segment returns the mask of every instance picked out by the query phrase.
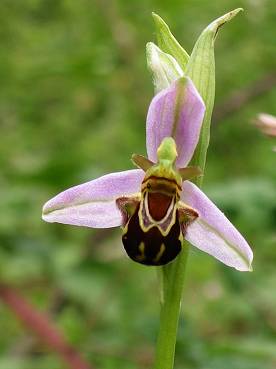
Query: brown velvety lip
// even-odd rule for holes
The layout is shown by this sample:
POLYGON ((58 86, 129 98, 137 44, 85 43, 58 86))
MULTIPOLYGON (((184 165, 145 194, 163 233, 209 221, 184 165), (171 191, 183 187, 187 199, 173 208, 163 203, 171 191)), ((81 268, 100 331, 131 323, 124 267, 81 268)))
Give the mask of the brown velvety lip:
POLYGON ((156 192, 152 192, 148 193, 148 204, 149 212, 153 219, 157 221, 159 221, 163 219, 166 215, 169 207, 172 201, 173 197, 171 196, 166 195, 162 193, 156 192))

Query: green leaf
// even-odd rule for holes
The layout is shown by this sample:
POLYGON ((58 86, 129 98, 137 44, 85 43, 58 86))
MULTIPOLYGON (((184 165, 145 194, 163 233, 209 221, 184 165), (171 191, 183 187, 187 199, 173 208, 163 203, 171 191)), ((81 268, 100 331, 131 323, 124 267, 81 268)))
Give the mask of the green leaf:
POLYGON ((155 94, 168 87, 169 87, 172 82, 179 78, 183 76, 183 71, 175 59, 171 55, 164 52, 152 42, 149 42, 146 46, 147 65, 152 74, 155 90, 155 94))
POLYGON ((155 25, 158 45, 162 51, 171 55, 174 57, 182 69, 184 70, 188 62, 189 58, 188 54, 182 47, 175 38, 171 32, 168 26, 161 17, 154 13, 152 13, 155 25))
MULTIPOLYGON (((186 68, 184 73, 191 78, 200 94, 205 102, 206 108, 200 139, 195 152, 192 162, 193 165, 198 165, 204 171, 206 159, 206 155, 209 143, 210 135, 210 125, 214 102, 215 92, 215 69, 214 46, 214 42, 219 29, 223 25, 237 15, 242 9, 238 8, 230 12, 215 20, 204 29, 197 41, 194 47, 186 68)), ((196 181, 198 185, 203 181, 201 176, 196 181)))

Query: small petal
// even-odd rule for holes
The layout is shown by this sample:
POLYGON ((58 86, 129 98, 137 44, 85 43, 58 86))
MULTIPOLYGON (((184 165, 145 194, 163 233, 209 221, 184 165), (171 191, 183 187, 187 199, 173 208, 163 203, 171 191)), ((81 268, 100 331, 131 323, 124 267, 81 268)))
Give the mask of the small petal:
POLYGON ((138 154, 133 154, 131 159, 134 164, 139 168, 141 169, 145 172, 154 165, 154 163, 150 161, 150 160, 143 156, 138 154))
POLYGON ((185 76, 179 79, 168 88, 162 91, 153 98, 148 111, 146 135, 147 135, 147 150, 148 156, 151 161, 156 162, 157 158, 156 154, 159 146, 165 137, 172 137, 176 140, 178 157, 176 163, 177 167, 185 167, 191 159, 198 141, 205 108, 203 101, 190 79, 185 76))
POLYGON ((103 176, 91 181, 71 188, 59 194, 49 201, 44 205, 42 219, 48 222, 55 222, 80 226, 99 228, 103 228, 119 226, 122 224, 122 216, 115 202, 118 197, 129 195, 140 192, 141 183, 144 177, 144 171, 139 170, 131 170, 113 173, 103 176))
POLYGON ((206 252, 225 264, 241 271, 248 271, 252 270, 251 264, 253 259, 253 254, 251 249, 246 241, 238 231, 225 216, 197 186, 187 180, 184 184, 181 197, 182 201, 196 210, 199 214, 199 218, 187 228, 187 233, 185 237, 189 242, 201 250, 206 252))

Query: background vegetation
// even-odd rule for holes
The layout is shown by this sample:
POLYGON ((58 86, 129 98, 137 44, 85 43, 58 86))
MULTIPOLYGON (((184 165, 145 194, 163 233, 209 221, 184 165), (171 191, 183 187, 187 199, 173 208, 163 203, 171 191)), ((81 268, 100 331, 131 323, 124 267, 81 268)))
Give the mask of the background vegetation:
POLYGON ((87 362, 99 369, 131 369, 150 368, 158 326, 159 304, 155 269, 133 263, 123 252, 119 229, 97 230, 43 223, 40 218, 42 204, 61 190, 109 172, 133 168, 129 158, 133 152, 145 154, 145 117, 153 92, 151 80, 145 61, 145 43, 156 39, 150 11, 158 12, 167 22, 188 53, 202 29, 213 19, 238 6, 246 10, 225 27, 218 36, 216 47, 217 79, 216 99, 204 186, 205 190, 247 238, 255 253, 254 273, 239 273, 222 265, 207 255, 193 248, 189 261, 176 357, 176 369, 271 369, 276 367, 276 170, 276 153, 271 152, 274 142, 257 131, 250 121, 261 111, 275 114, 275 29, 276 5, 274 0, 222 0, 218 2, 201 0, 132 1, 84 0, 2 0, 0 4, 0 122, 1 126, 0 167, 1 200, 0 205, 0 275, 2 299, 0 303, 0 369, 62 369, 68 367, 57 354, 35 334, 28 324, 22 324, 3 296, 3 287, 16 288, 35 308, 48 314, 69 343, 79 351, 87 362))

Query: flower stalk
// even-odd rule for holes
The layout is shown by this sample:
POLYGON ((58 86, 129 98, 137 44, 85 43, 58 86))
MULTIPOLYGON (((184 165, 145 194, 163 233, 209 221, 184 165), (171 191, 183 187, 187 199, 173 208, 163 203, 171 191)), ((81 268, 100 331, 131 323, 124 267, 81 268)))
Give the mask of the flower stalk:
MULTIPOLYGON (((153 13, 156 29, 159 49, 164 52, 168 53, 178 61, 184 70, 184 74, 191 78, 198 90, 205 104, 206 108, 199 141, 192 160, 192 164, 201 168, 204 174, 208 145, 209 145, 211 117, 214 103, 215 91, 215 70, 214 43, 218 30, 222 25, 230 20, 243 9, 239 8, 217 19, 204 29, 197 41, 190 57, 181 47, 170 32, 169 28, 161 18, 153 13)), ((189 250, 189 243, 184 240, 182 247, 182 251, 175 261, 167 265, 162 267, 162 277, 160 323, 157 341, 154 369, 173 369, 174 363, 175 349, 181 303, 187 262, 189 250)), ((203 175, 193 181, 200 187, 202 186, 203 175)), ((155 76, 155 72, 148 60, 149 67, 152 71, 155 88, 157 84, 155 76)), ((170 75, 169 71, 166 71, 166 76, 170 75)))
POLYGON ((189 243, 185 240, 182 246, 182 251, 175 261, 163 267, 162 268, 162 280, 161 301, 160 322, 159 331, 156 348, 156 353, 154 369, 173 368, 176 340, 181 304, 182 295, 189 249, 189 243))

